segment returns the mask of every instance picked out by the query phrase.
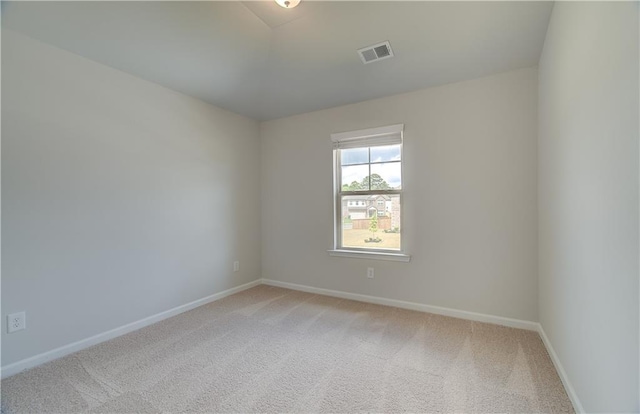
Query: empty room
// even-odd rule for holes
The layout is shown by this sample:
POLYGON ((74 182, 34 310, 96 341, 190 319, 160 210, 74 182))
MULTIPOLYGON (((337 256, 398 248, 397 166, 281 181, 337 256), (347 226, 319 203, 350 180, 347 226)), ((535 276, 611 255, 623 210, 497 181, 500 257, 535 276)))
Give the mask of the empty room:
POLYGON ((264 0, 260 1, 3 1, 1 11, 1 413, 561 413, 640 413, 640 3, 636 1, 350 1, 264 0))

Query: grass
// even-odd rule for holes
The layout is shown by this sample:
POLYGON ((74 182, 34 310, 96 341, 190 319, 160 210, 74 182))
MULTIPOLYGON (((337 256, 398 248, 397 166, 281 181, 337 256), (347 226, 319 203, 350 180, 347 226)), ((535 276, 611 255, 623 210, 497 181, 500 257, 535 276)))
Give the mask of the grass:
POLYGON ((343 247, 371 248, 372 249, 400 249, 400 233, 384 233, 384 231, 380 230, 373 236, 371 232, 367 230, 359 230, 351 229, 349 230, 343 230, 342 241, 343 247), (364 239, 369 239, 370 237, 376 237, 382 239, 382 241, 378 243, 365 243, 364 239))

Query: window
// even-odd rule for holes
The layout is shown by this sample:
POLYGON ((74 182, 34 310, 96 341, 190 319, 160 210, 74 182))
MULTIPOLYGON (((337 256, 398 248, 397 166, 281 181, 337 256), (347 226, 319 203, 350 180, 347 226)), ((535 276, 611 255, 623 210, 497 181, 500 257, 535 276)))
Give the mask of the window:
POLYGON ((346 251, 362 253, 388 253, 398 255, 402 253, 401 201, 403 188, 402 183, 402 142, 403 124, 351 132, 332 134, 335 164, 334 168, 335 186, 335 251, 346 251), (354 200, 356 205, 364 207, 353 208, 354 200))

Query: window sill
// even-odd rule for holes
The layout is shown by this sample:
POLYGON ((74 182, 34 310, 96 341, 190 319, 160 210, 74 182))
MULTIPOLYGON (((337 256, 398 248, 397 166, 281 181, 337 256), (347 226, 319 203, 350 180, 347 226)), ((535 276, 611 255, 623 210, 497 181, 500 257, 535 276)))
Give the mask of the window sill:
POLYGON ((366 259, 384 260, 391 261, 405 262, 409 262, 412 256, 400 253, 372 252, 368 252, 352 250, 340 250, 334 249, 332 250, 327 250, 330 256, 344 257, 366 259))

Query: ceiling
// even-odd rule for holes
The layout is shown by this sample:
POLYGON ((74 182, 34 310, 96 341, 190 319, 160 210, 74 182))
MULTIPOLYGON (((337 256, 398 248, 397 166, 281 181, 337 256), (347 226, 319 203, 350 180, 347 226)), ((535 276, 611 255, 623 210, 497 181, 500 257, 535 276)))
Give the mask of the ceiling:
POLYGON ((256 2, 192 1, 140 2, 85 1, 73 2, 3 2, 1 25, 47 43, 258 120, 266 120, 483 76, 504 71, 537 65, 540 56, 553 3, 547 2, 445 2, 343 1, 325 2, 304 0, 296 9, 286 10, 269 0, 256 2), (395 57, 366 65, 362 63, 355 50, 387 40, 391 43, 395 57))

